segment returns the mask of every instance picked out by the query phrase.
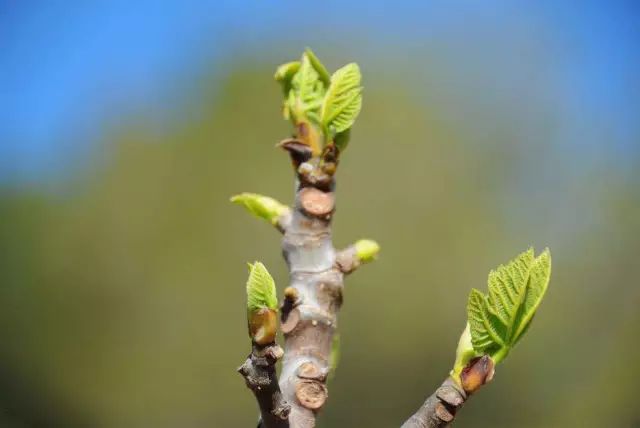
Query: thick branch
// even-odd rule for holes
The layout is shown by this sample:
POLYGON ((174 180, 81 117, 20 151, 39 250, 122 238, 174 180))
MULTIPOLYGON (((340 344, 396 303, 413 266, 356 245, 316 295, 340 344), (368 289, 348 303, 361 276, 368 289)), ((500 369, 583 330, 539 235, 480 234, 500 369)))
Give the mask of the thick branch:
POLYGON ((290 425, 297 428, 307 428, 315 426, 315 419, 328 397, 326 378, 329 371, 329 358, 333 336, 337 325, 337 314, 342 301, 343 273, 336 264, 336 253, 331 240, 331 219, 335 208, 333 170, 328 174, 319 158, 308 160, 306 153, 299 153, 305 148, 289 141, 282 146, 292 153, 292 160, 297 173, 296 194, 291 220, 285 231, 283 241, 283 253, 290 271, 290 285, 285 292, 285 299, 282 309, 282 328, 285 338, 285 352, 280 379, 280 384, 284 397, 292 406, 289 418, 290 425))
POLYGON ((281 358, 283 354, 283 350, 277 344, 272 344, 264 347, 254 344, 252 352, 247 358, 243 365, 238 368, 238 372, 244 377, 247 385, 253 392, 260 408, 261 418, 261 426, 265 428, 289 428, 288 418, 291 408, 284 398, 281 392, 276 375, 275 366, 277 360, 281 358))

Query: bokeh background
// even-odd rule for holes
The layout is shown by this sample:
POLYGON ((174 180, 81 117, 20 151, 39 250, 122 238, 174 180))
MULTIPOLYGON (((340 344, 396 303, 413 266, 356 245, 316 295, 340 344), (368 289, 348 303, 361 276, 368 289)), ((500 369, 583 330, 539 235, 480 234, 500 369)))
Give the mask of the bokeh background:
POLYGON ((0 1, 0 427, 254 427, 258 410, 236 369, 249 351, 244 308, 246 261, 264 260, 282 289, 288 282, 277 233, 227 201, 231 194, 250 190, 291 202, 292 178, 288 158, 273 145, 291 131, 280 115, 280 90, 271 77, 277 65, 297 57, 310 45, 331 69, 356 60, 364 70, 365 104, 340 167, 335 239, 339 248, 363 237, 378 239, 383 249, 379 260, 349 277, 340 322, 342 345, 340 362, 319 427, 397 427, 447 375, 465 318, 466 297, 471 287, 485 288, 487 271, 530 246, 552 248, 554 267, 549 292, 526 339, 498 369, 495 381, 467 404, 457 420, 459 427, 640 427, 636 395, 640 372, 640 284, 637 271, 640 245, 640 7, 636 1, 485 2, 198 1, 142 2, 0 1))

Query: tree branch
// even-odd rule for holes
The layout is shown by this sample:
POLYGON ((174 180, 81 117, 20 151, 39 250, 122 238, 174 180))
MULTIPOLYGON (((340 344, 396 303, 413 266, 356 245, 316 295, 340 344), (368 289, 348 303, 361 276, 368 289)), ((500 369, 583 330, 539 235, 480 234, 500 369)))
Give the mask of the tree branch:
POLYGON ((403 424, 401 428, 439 428, 448 427, 453 421, 457 412, 470 396, 485 384, 492 380, 494 372, 494 365, 490 357, 486 355, 472 360, 465 366, 460 375, 460 383, 456 382, 452 376, 448 377, 434 393, 427 398, 422 406, 403 424))
MULTIPOLYGON (((282 328, 285 338, 285 352, 280 379, 280 384, 284 396, 292 405, 289 423, 296 428, 315 427, 315 417, 327 400, 328 394, 326 379, 329 369, 329 358, 332 340, 337 324, 337 314, 342 302, 343 272, 335 266, 336 252, 331 241, 331 219, 335 206, 333 189, 335 185, 333 178, 322 170, 318 163, 302 162, 298 169, 295 201, 291 221, 285 232, 283 240, 283 253, 290 272, 290 285, 285 292, 285 299, 282 309, 282 328)), ((291 157, 295 166, 301 155, 295 150, 291 157)))
POLYGON ((252 351, 243 364, 238 368, 238 372, 244 377, 247 385, 253 392, 260 409, 261 417, 261 421, 258 425, 267 428, 289 428, 288 418, 291 407, 282 396, 276 375, 275 365, 278 359, 282 358, 283 350, 278 345, 273 344, 262 347, 254 343, 252 351))

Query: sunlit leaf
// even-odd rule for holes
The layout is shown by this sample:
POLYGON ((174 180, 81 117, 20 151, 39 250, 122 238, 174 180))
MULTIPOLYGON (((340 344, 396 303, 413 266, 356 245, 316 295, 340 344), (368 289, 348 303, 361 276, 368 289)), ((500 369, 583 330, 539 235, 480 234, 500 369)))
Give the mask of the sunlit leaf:
POLYGON ((539 257, 535 258, 533 249, 529 249, 505 265, 500 266, 489 273, 488 284, 489 294, 485 295, 480 291, 473 289, 469 297, 467 309, 473 347, 477 352, 490 355, 496 363, 503 359, 522 336, 527 329, 547 289, 550 277, 551 261, 549 249, 545 250, 539 257))
POLYGON ((361 78, 359 67, 356 63, 350 63, 336 71, 331 77, 331 83, 323 101, 320 115, 323 126, 331 130, 336 134, 344 131, 352 126, 361 109, 362 101, 362 87, 360 86, 361 78))

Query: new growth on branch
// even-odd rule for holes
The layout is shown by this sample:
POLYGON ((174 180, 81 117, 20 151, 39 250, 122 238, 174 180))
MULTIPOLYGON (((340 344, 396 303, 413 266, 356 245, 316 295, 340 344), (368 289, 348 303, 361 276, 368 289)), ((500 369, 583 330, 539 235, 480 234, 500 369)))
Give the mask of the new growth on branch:
MULTIPOLYGON (((335 178, 340 158, 349 143, 352 128, 362 107, 361 73, 357 64, 350 63, 330 74, 313 52, 308 48, 299 60, 278 66, 274 77, 283 89, 282 115, 292 123, 293 135, 276 145, 289 153, 295 178, 294 204, 290 207, 269 197, 253 193, 240 193, 230 200, 244 207, 252 214, 268 222, 283 234, 282 251, 289 270, 289 284, 283 291, 283 299, 278 304, 275 282, 262 262, 249 263, 249 277, 247 281, 247 322, 253 349, 239 370, 254 395, 260 410, 259 428, 291 427, 302 428, 314 427, 317 415, 328 400, 327 377, 335 368, 338 352, 337 314, 342 304, 344 277, 377 257, 381 247, 373 240, 363 239, 342 250, 335 250, 332 241, 331 223, 335 207, 335 178), (284 336, 284 350, 275 342, 278 326, 284 336), (280 377, 276 377, 276 362, 282 358, 280 377)), ((445 427, 453 421, 457 411, 470 396, 493 378, 496 365, 502 361, 526 333, 548 287, 552 259, 548 249, 536 257, 532 248, 507 263, 490 272, 488 282, 488 294, 472 289, 467 306, 467 323, 458 344, 454 366, 447 378, 413 415, 402 426, 406 428, 445 427)))

